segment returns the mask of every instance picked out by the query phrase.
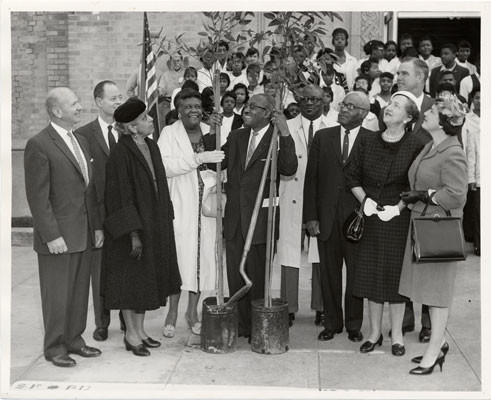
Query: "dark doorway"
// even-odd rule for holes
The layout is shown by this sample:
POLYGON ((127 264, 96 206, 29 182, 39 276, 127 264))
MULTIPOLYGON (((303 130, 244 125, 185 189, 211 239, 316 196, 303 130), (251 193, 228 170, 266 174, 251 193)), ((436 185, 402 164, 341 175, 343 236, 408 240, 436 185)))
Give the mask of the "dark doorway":
POLYGON ((398 28, 399 36, 404 33, 409 33, 414 37, 417 44, 422 36, 429 35, 432 39, 434 49, 433 54, 439 56, 441 46, 446 43, 454 43, 456 46, 460 40, 466 40, 471 43, 472 49, 469 61, 474 62, 476 55, 480 52, 481 34, 481 22, 480 18, 464 18, 456 17, 454 18, 428 18, 398 19, 398 28))

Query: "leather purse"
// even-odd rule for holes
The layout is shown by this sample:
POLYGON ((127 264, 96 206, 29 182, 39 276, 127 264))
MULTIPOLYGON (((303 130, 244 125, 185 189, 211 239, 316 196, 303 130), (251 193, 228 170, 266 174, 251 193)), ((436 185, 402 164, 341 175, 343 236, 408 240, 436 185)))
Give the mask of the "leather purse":
POLYGON ((426 216, 426 212, 428 207, 428 202, 420 216, 412 219, 411 231, 413 252, 413 261, 417 263, 446 262, 466 260, 465 243, 461 217, 455 217, 447 210, 445 210, 445 215, 441 216, 437 214, 432 216, 426 216))
POLYGON ((359 207, 357 208, 348 216, 343 225, 343 233, 345 237, 348 241, 356 243, 360 241, 363 235, 364 225, 364 216, 363 212, 364 206, 367 197, 366 195, 359 207))

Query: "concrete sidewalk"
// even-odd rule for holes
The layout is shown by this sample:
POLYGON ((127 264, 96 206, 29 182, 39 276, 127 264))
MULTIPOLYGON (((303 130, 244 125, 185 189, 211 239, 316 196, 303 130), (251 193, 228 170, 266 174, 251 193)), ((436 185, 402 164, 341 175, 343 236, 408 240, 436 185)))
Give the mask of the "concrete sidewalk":
MULTIPOLYGON (((481 354, 480 259, 469 252, 468 260, 459 265, 456 284, 455 297, 448 326, 447 338, 450 348, 442 373, 437 369, 429 376, 412 376, 407 372, 416 365, 410 362, 411 358, 423 353, 425 345, 418 343, 419 323, 415 331, 405 336, 406 355, 402 357, 391 356, 388 312, 386 307, 384 318, 384 343, 370 354, 359 354, 359 344, 349 342, 346 331, 327 342, 319 342, 316 337, 321 329, 313 324, 314 312, 310 310, 310 287, 311 267, 306 263, 300 274, 300 309, 290 333, 290 349, 286 354, 270 356, 253 353, 245 339, 239 338, 238 352, 226 355, 207 354, 199 349, 199 337, 191 334, 183 318, 187 295, 182 296, 175 338, 169 339, 162 337, 163 321, 167 310, 162 309, 147 313, 146 329, 149 334, 162 342, 162 347, 152 351, 151 357, 136 357, 124 349, 117 313, 113 312, 108 341, 97 343, 92 338, 94 320, 91 302, 85 336, 88 345, 100 348, 104 354, 95 359, 84 359, 76 355, 77 367, 68 369, 58 368, 45 361, 42 352, 43 331, 36 255, 30 246, 13 246, 12 251, 12 281, 10 394, 20 397, 48 391, 55 397, 81 397, 97 394, 104 395, 118 393, 118 398, 142 397, 142 391, 166 397, 189 398, 200 392, 202 396, 230 398, 232 392, 236 397, 248 398, 253 394, 272 399, 281 394, 281 398, 342 397, 345 390, 361 390, 360 397, 373 396, 372 390, 407 391, 409 396, 416 391, 447 391, 449 397, 462 398, 467 391, 478 397, 481 390, 481 354)), ((279 267, 275 266, 273 284, 277 296, 279 293, 279 267)), ((362 330, 366 337, 369 329, 365 306, 365 320, 362 330)), ((415 306, 418 320, 421 307, 415 306)), ((202 299, 213 294, 204 292, 202 299)))

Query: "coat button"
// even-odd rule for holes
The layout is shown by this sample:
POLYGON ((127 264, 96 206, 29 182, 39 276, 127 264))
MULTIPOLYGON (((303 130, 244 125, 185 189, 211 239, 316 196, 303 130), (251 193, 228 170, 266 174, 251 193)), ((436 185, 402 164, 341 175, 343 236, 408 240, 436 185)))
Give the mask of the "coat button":
POLYGON ((299 156, 298 154, 298 158, 302 158, 302 157, 301 153, 299 156))
POLYGON ((296 177, 293 179, 296 181, 298 181, 298 178, 296 177))
POLYGON ((296 200, 293 200, 292 203, 295 204, 296 204, 296 200))

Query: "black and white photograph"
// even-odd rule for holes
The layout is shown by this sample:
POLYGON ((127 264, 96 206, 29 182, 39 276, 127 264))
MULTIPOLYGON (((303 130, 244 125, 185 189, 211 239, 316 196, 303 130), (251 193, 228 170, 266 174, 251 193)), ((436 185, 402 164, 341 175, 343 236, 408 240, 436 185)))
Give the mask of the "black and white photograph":
MULTIPOLYGON (((437 1, 253 2, 233 4, 225 1, 171 3, 155 1, 44 2, 1 0, 1 199, 0 398, 125 399, 346 399, 490 399, 490 280, 485 201, 481 207, 481 164, 486 171, 487 156, 481 160, 481 83, 489 89, 489 79, 481 69, 490 71, 491 3, 437 1)), ((490 96, 483 98, 484 109, 491 107, 490 96)), ((483 151, 491 144, 484 134, 483 151)), ((491 121, 483 112, 483 126, 491 121)))

